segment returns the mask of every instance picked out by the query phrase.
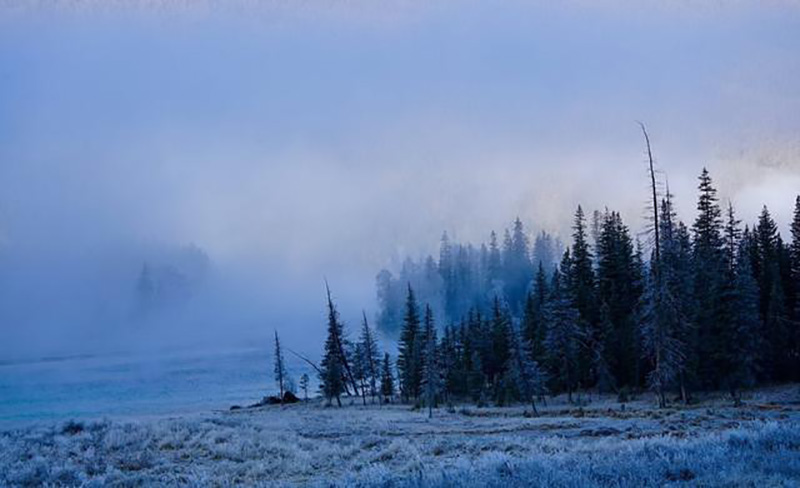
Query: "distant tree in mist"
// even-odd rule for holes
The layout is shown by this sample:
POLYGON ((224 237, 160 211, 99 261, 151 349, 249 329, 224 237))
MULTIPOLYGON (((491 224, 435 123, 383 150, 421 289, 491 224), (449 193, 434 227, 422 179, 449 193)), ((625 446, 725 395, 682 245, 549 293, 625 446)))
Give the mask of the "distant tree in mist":
POLYGON ((394 380, 391 361, 389 353, 385 353, 381 366, 381 379, 380 388, 381 394, 384 400, 384 403, 391 400, 395 392, 394 380))
POLYGON ((155 304, 155 294, 156 292, 155 285, 150 268, 147 263, 143 263, 137 280, 136 291, 136 316, 143 318, 147 317, 152 310, 155 304))
POLYGON ((362 364, 363 376, 368 384, 373 403, 378 392, 377 386, 380 378, 379 368, 380 354, 374 333, 367 320, 366 313, 362 313, 363 317, 361 333, 358 345, 360 350, 360 360, 362 364))
POLYGON ((303 391, 304 395, 304 400, 308 400, 308 389, 310 385, 310 379, 308 375, 309 374, 304 373, 300 378, 300 389, 303 391))
POLYGON ((285 363, 279 337, 276 329, 274 333, 274 370, 275 380, 279 388, 280 402, 284 403, 286 372, 285 363))
POLYGON ((430 418, 440 392, 441 384, 438 352, 437 343, 437 334, 431 307, 426 305, 424 317, 424 324, 421 339, 424 353, 422 357, 422 387, 425 397, 425 403, 428 408, 428 414, 430 418))

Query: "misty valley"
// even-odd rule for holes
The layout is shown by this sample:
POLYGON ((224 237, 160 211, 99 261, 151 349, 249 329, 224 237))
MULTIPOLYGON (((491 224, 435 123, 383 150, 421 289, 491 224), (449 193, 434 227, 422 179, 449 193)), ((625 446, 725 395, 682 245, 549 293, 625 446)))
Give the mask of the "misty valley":
POLYGON ((0 487, 327 487, 460 488, 800 487, 800 58, 800 7, 796 2, 575 0, 561 2, 369 0, 60 0, 34 2, 0 1, 0 487))

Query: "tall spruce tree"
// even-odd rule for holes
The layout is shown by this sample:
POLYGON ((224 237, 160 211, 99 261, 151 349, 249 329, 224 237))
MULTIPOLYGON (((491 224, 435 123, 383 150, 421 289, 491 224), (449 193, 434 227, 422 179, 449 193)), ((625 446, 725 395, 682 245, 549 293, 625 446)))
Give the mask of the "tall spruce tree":
POLYGON ((530 344, 532 358, 540 362, 544 360, 546 352, 544 346, 546 331, 545 316, 544 312, 547 299, 549 293, 546 274, 543 265, 540 261, 538 267, 532 287, 528 294, 523 312, 522 321, 522 329, 523 339, 530 344))
POLYGON ((708 171, 704 168, 699 178, 697 212, 697 216, 692 228, 694 237, 693 248, 694 293, 696 304, 693 322, 697 328, 697 356, 699 360, 698 369, 699 379, 704 387, 713 387, 716 376, 715 358, 720 357, 719 346, 721 315, 720 309, 723 277, 723 255, 722 216, 715 189, 708 171))
POLYGON ((422 387, 424 391, 425 398, 424 401, 428 408, 428 414, 430 419, 441 388, 439 361, 437 345, 437 334, 432 311, 429 305, 426 305, 422 337, 424 352, 422 359, 423 367, 422 387))
POLYGON ((484 356, 483 362, 489 381, 492 385, 494 396, 496 402, 502 404, 504 400, 503 383, 502 381, 509 356, 511 318, 506 307, 501 303, 499 298, 495 297, 492 308, 491 324, 489 342, 489 353, 484 356))
POLYGON ((421 339, 419 311, 413 289, 409 283, 406 304, 406 308, 399 342, 397 365, 400 375, 400 382, 401 394, 406 401, 419 400, 422 368, 421 356, 422 352, 421 348, 423 344, 421 339))
POLYGON ((511 232, 505 244, 503 256, 504 281, 506 302, 513 313, 519 314, 525 299, 528 286, 533 276, 529 252, 529 242, 520 219, 516 218, 511 232))
POLYGON ((781 279, 781 255, 783 248, 775 221, 771 217, 769 210, 764 205, 755 230, 755 257, 753 268, 760 291, 760 311, 765 333, 767 353, 764 357, 765 372, 772 380, 785 381, 795 375, 790 370, 792 362, 786 338, 790 336, 783 283, 781 279))
POLYGON ((633 375, 637 359, 635 346, 636 338, 636 308, 641 296, 636 284, 638 280, 633 243, 627 227, 623 223, 620 215, 615 212, 606 212, 601 221, 596 249, 597 257, 597 293, 601 311, 599 325, 597 329, 595 356, 609 367, 611 378, 623 386, 634 386, 636 379, 633 375))
MULTIPOLYGON (((546 309, 546 318, 548 326, 547 334, 545 343, 550 361, 551 376, 555 389, 568 392, 568 402, 572 403, 572 394, 578 383, 578 361, 584 334, 579 322, 581 318, 562 282, 566 279, 564 274, 558 269, 554 272, 550 290, 550 295, 546 309)), ((570 262, 569 249, 562 260, 562 266, 568 269, 570 262)))
POLYGON ((733 287, 729 301, 736 305, 725 328, 724 339, 723 380, 721 386, 727 388, 737 406, 741 403, 741 390, 755 385, 759 369, 759 355, 763 346, 761 321, 758 308, 758 287, 752 272, 751 263, 747 256, 746 242, 739 242, 733 272, 727 276, 733 280, 733 287))
POLYGON ((573 244, 569 270, 561 269, 568 274, 570 278, 563 284, 578 314, 579 324, 583 332, 583 339, 581 343, 582 352, 579 356, 577 373, 579 382, 585 385, 593 383, 596 379, 591 376, 594 353, 598 348, 599 332, 597 328, 599 311, 596 300, 595 277, 593 266, 593 257, 588 240, 584 213, 581 206, 577 207, 573 223, 573 244))
POLYGON ((339 320, 339 316, 328 289, 328 315, 327 336, 322 360, 320 364, 320 387, 329 405, 335 399, 338 405, 341 406, 341 395, 346 391, 346 381, 344 364, 346 360, 342 353, 343 349, 341 345, 343 330, 343 326, 339 320))
POLYGON ((792 312, 791 323, 793 330, 793 346, 792 351, 794 376, 793 381, 800 381, 800 195, 797 195, 795 202, 794 214, 791 226, 792 241, 790 245, 791 279, 793 286, 791 291, 792 301, 792 312))

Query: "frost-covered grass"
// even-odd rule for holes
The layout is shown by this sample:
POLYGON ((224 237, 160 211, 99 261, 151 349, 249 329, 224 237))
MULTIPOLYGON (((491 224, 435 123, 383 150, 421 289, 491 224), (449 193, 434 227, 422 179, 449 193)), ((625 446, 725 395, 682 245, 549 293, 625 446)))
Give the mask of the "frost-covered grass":
POLYGON ((216 485, 417 486, 719 486, 800 486, 800 387, 793 386, 755 392, 743 408, 733 408, 728 400, 711 397, 696 405, 655 410, 649 397, 628 403, 624 409, 611 398, 596 399, 582 408, 566 404, 562 399, 551 400, 538 419, 527 416, 524 407, 479 409, 468 406, 437 410, 433 419, 406 406, 325 408, 319 403, 148 420, 71 422, 21 428, 0 433, 0 486, 216 485))

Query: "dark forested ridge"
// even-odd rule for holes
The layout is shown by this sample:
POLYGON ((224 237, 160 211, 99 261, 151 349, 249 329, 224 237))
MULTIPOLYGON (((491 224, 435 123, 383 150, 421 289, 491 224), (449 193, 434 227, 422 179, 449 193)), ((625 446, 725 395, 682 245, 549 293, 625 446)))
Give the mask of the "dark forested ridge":
MULTIPOLYGON (((402 400, 430 406, 459 399, 501 405, 519 401, 533 406, 547 394, 566 393, 571 402, 575 393, 590 390, 620 394, 650 388, 662 407, 672 395, 687 403, 698 390, 724 389, 738 404, 741 391, 756 384, 800 380, 800 196, 796 197, 790 240, 784 240, 766 206, 754 224, 742 225, 730 203, 721 206, 710 174, 704 169, 699 178, 696 216, 687 225, 677 217, 669 191, 655 196, 646 244, 634 237, 617 211, 594 212, 589 219, 579 205, 574 213, 571 240, 566 247, 543 231, 531 241, 518 218, 500 241, 492 231, 488 243, 477 246, 453 242, 443 234, 438 259, 431 256, 419 263, 407 258, 397 278, 387 269, 377 274, 378 326, 386 335, 397 338, 396 383, 402 400)), ((343 330, 333 303, 329 301, 329 335, 321 380, 329 401, 350 390, 368 394, 391 398, 395 384, 388 354, 379 375, 373 367, 370 379, 349 378, 346 365, 365 361, 358 352, 366 345, 337 345, 343 330)))

